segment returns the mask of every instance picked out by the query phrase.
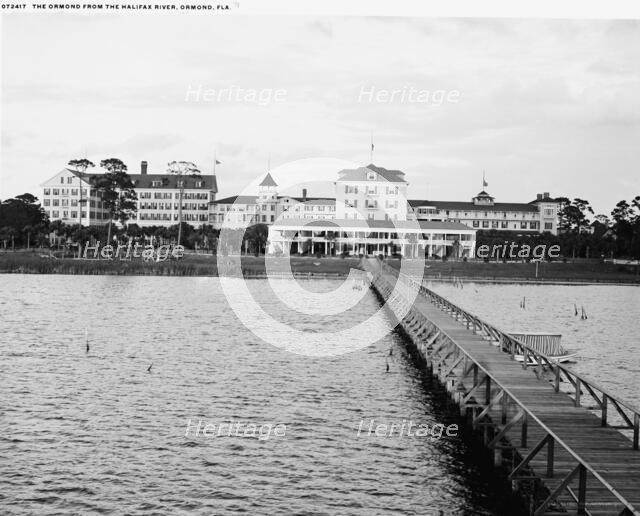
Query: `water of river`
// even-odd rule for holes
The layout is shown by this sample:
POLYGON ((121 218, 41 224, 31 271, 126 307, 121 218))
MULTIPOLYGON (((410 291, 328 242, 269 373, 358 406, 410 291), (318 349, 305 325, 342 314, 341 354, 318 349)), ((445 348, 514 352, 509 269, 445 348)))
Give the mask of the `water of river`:
MULTIPOLYGON (((264 343, 247 331, 229 308, 215 278, 2 275, 0 279, 0 513, 7 514, 440 514, 515 514, 515 509, 506 505, 503 491, 467 440, 456 436, 432 442, 429 438, 357 436, 360 421, 397 422, 410 419, 415 425, 453 424, 456 417, 404 349, 400 335, 391 334, 370 347, 343 356, 312 358, 288 353, 264 343), (185 436, 188 421, 212 424, 263 425, 279 423, 286 425, 286 435, 263 440, 249 436, 185 436), (89 353, 85 348, 85 328, 89 329, 89 353)), ((362 301, 346 315, 335 315, 335 324, 348 324, 355 318, 364 318, 378 307, 376 299, 367 291, 362 301)), ((300 323, 314 332, 314 317, 305 315, 300 323)), ((316 286, 334 289, 333 280, 320 280, 316 286)), ((251 280, 258 293, 266 284, 261 280, 251 280)))
POLYGON ((638 335, 640 320, 640 287, 620 285, 555 285, 463 283, 462 289, 450 283, 432 282, 428 286, 445 297, 505 331, 544 332, 561 334, 562 347, 578 352, 577 362, 571 367, 591 378, 598 384, 634 404, 640 407, 640 339, 638 335), (584 307, 587 319, 580 318, 584 307), (520 308, 520 303, 524 300, 525 309, 520 308))

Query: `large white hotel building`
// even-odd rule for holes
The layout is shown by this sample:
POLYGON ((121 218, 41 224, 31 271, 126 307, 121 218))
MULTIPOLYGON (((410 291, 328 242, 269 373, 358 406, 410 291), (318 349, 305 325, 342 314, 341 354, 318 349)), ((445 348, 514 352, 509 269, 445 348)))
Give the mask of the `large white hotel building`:
MULTIPOLYGON (((218 189, 216 175, 203 175, 198 178, 182 178, 169 174, 149 174, 143 160, 140 173, 131 175, 138 197, 138 213, 130 222, 142 226, 171 226, 178 222, 178 200, 182 188, 183 221, 197 227, 208 224, 214 227, 247 227, 254 224, 269 225, 269 251, 277 253, 321 252, 325 254, 398 254, 414 257, 423 252, 428 257, 454 256, 458 257, 473 256, 477 230, 498 230, 517 234, 546 232, 558 234, 558 204, 547 193, 537 194, 536 199, 526 203, 500 203, 483 190, 468 202, 454 201, 408 200, 408 183, 403 172, 371 165, 339 171, 335 186, 335 197, 311 197, 304 189, 299 197, 278 194, 278 185, 269 172, 264 176, 257 195, 245 195, 216 199, 218 189)), ((92 186, 96 174, 83 173, 66 168, 43 184, 43 206, 50 219, 72 224, 95 225, 107 223, 108 216, 102 204, 99 191, 92 186)))
MULTIPOLYGON (((176 176, 171 174, 148 174, 147 161, 141 161, 140 174, 130 174, 138 197, 136 216, 127 222, 134 223, 142 227, 157 226, 169 226, 177 224, 180 194, 182 188, 183 221, 197 227, 208 224, 210 203, 214 201, 217 191, 217 183, 215 175, 203 175, 197 178, 176 176)), ((103 206, 100 192, 95 186, 94 180, 102 174, 81 172, 66 167, 42 185, 42 205, 51 221, 60 220, 67 224, 80 224, 89 226, 105 224, 109 218, 107 211, 103 206)))

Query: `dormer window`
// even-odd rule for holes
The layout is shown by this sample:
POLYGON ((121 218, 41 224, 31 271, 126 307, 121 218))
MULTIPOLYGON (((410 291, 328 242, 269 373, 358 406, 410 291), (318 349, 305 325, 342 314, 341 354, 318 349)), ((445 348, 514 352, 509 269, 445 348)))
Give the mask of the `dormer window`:
POLYGON ((368 172, 367 175, 367 179, 370 180, 376 180, 376 173, 374 172, 368 172))
POLYGON ((205 186, 205 185, 204 181, 196 181, 196 187, 201 188, 205 186))
POLYGON ((177 186, 178 188, 182 188, 184 185, 184 181, 180 180, 178 181, 177 182, 177 186))
POLYGON ((161 187, 162 185, 162 181, 158 180, 154 180, 153 182, 152 180, 152 187, 161 187))

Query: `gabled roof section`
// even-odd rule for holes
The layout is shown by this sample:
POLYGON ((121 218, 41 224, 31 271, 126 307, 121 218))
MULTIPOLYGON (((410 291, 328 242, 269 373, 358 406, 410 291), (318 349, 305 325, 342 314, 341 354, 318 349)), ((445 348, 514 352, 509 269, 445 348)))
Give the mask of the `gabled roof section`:
POLYGON ((382 167, 379 167, 371 163, 371 164, 367 165, 366 168, 379 173, 392 173, 401 177, 405 175, 405 173, 399 170, 394 170, 386 169, 382 167))
POLYGON ((278 196, 278 200, 285 199, 290 199, 295 201, 299 203, 326 205, 336 204, 336 199, 329 197, 304 197, 288 196, 278 196))
POLYGON ((367 174, 374 171, 377 175, 377 180, 395 183, 405 183, 404 173, 398 170, 390 170, 370 164, 368 166, 355 169, 344 169, 339 172, 338 181, 345 181, 366 182, 368 179, 367 174))
POLYGON ((202 189, 217 192, 217 181, 214 175, 201 175, 196 177, 186 176, 180 176, 173 174, 129 174, 136 188, 157 188, 178 189, 178 180, 184 181, 184 188, 189 189, 202 189), (153 181, 160 181, 163 186, 153 186, 153 181), (203 182, 203 186, 197 186, 198 182, 203 182))
POLYGON ((229 205, 237 203, 238 204, 256 204, 258 196, 246 195, 236 195, 221 199, 211 202, 211 204, 222 204, 229 205))
POLYGON ((477 194, 476 197, 480 198, 484 197, 485 198, 489 198, 494 199, 494 197, 487 193, 487 192, 483 190, 477 194))
POLYGON ((538 207, 529 203, 495 203, 492 205, 486 205, 474 204, 473 202, 451 201, 412 200, 408 200, 408 204, 413 208, 426 207, 432 207, 438 210, 476 211, 481 212, 487 211, 538 212, 538 207))
MULTIPOLYGON (((178 189, 178 180, 183 179, 185 189, 209 190, 217 193, 218 189, 217 184, 217 178, 212 175, 201 175, 196 177, 186 176, 181 177, 174 174, 129 174, 135 188, 146 189, 178 189), (161 186, 153 186, 153 181, 161 183, 161 186), (196 185, 203 182, 203 186, 196 185)), ((99 173, 84 173, 68 168, 65 170, 80 178, 90 183, 95 181, 104 175, 99 173)))
POLYGON ((274 187, 278 186, 276 182, 274 180, 269 172, 268 172, 262 181, 258 186, 274 187))

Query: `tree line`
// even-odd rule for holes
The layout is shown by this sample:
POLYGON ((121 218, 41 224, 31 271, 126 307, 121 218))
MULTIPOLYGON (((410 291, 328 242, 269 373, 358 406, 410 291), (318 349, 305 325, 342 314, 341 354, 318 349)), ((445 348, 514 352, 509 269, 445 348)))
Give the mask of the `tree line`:
POLYGON ((570 199, 564 196, 554 199, 559 204, 558 219, 558 236, 548 233, 523 234, 515 236, 511 233, 496 231, 479 231, 477 235, 477 247, 481 245, 499 246, 507 239, 514 241, 519 245, 544 245, 548 248, 553 245, 559 245, 563 256, 567 258, 623 258, 636 259, 640 258, 640 196, 636 196, 630 201, 622 200, 617 203, 609 215, 596 214, 588 201, 580 198, 570 199))
MULTIPOLYGON (((102 226, 85 226, 49 220, 37 197, 27 193, 0 202, 0 243, 5 249, 9 246, 16 247, 47 246, 52 233, 75 242, 84 242, 92 238, 96 240, 106 238, 106 242, 111 242, 113 238, 144 238, 184 245, 188 248, 202 248, 213 251, 217 250, 219 231, 206 224, 197 229, 182 221, 183 180, 179 182, 178 224, 169 227, 159 226, 141 227, 134 223, 129 223, 137 211, 137 195, 126 165, 118 158, 109 158, 101 161, 99 166, 107 172, 85 177, 100 194, 104 209, 108 212, 108 223, 102 226), (119 222, 121 226, 114 226, 113 221, 119 222)), ((580 198, 559 197, 555 199, 559 206, 558 218, 559 234, 544 233, 522 234, 501 231, 478 231, 477 245, 502 245, 505 239, 528 245, 559 245, 564 256, 570 258, 640 258, 640 194, 629 201, 620 200, 609 215, 595 214, 589 202, 580 198)), ((245 252, 263 253, 267 244, 268 227, 259 224, 247 230, 243 239, 232 239, 224 243, 224 251, 237 252, 241 246, 245 252)), ((178 176, 196 178, 201 177, 201 172, 194 163, 183 161, 173 161, 167 164, 167 173, 178 176)), ((73 159, 68 164, 82 177, 95 164, 87 159, 73 159)))

